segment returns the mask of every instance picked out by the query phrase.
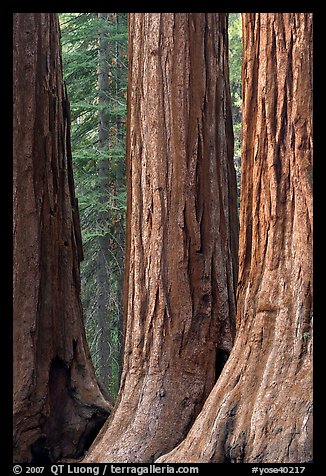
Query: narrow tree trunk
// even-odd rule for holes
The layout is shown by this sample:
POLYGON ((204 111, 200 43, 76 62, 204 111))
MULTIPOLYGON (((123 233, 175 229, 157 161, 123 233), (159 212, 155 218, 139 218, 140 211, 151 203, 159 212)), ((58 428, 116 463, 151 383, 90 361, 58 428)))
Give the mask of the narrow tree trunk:
POLYGON ((89 445, 108 415, 110 406, 104 399, 98 387, 84 333, 80 295, 79 261, 82 257, 82 250, 77 201, 74 194, 70 141, 69 104, 63 86, 57 14, 41 13, 14 13, 13 43, 14 47, 14 257, 14 461, 40 463, 56 461, 60 458, 80 456, 89 445))
POLYGON ((237 241, 236 181, 233 163, 233 143, 227 61, 227 18, 225 14, 192 14, 152 13, 148 14, 130 14, 129 113, 127 177, 128 198, 127 213, 127 245, 125 291, 126 304, 124 362, 121 386, 114 415, 90 451, 87 461, 148 462, 171 449, 184 438, 213 386, 232 348, 235 329, 235 297, 237 241))
POLYGON ((174 450, 157 461, 162 462, 273 462, 286 463, 311 462, 312 458, 312 15, 303 13, 265 14, 243 14, 244 49, 243 78, 243 133, 241 211, 237 329, 237 337, 233 350, 221 376, 186 439, 174 450))
MULTIPOLYGON (((106 389, 111 394, 111 388, 110 384, 112 371, 111 364, 112 345, 110 341, 111 337, 111 321, 109 313, 110 303, 109 260, 109 238, 108 234, 109 216, 108 208, 110 183, 109 172, 109 159, 108 159, 110 132, 110 121, 107 109, 109 96, 108 55, 108 41, 105 27, 101 27, 99 35, 98 66, 98 82, 99 114, 98 131, 99 147, 105 157, 99 160, 98 167, 100 203, 103 208, 99 213, 98 218, 99 223, 102 229, 98 241, 97 270, 97 321, 100 331, 98 343, 99 369, 99 377, 106 389)), ((98 13, 98 18, 105 22, 108 20, 108 13, 98 13)))

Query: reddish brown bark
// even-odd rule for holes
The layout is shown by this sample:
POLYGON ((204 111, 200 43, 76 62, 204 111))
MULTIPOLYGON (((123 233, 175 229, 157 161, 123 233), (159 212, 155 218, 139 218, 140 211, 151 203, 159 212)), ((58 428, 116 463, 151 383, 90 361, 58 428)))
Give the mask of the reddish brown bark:
POLYGON ((233 144, 227 59, 227 20, 225 14, 198 13, 192 14, 153 13, 149 14, 130 14, 129 97, 129 115, 127 181, 128 193, 125 292, 126 303, 124 365, 118 401, 114 414, 92 447, 86 461, 148 462, 171 449, 184 438, 215 382, 233 345, 235 322, 235 294, 238 227, 236 204, 236 182, 233 164, 233 144))
POLYGON ((295 463, 312 461, 312 14, 295 13, 273 14, 243 14, 243 139, 238 292, 237 337, 230 357, 218 381, 185 440, 171 452, 160 458, 158 462, 264 462, 295 463))
POLYGON ((82 455, 105 420, 111 407, 104 399, 98 387, 85 338, 80 300, 79 260, 83 258, 77 203, 74 192, 70 144, 69 104, 63 86, 57 14, 47 13, 14 13, 13 45, 14 49, 14 234, 14 461, 38 463, 82 455))

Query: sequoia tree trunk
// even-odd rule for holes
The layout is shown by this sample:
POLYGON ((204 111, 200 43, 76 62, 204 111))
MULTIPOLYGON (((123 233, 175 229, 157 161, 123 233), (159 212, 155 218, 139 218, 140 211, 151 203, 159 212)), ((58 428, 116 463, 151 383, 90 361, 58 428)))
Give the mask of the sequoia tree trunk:
POLYGON ((238 228, 235 170, 233 164, 233 139, 228 78, 227 47, 227 15, 212 13, 165 13, 133 14, 129 17, 129 73, 127 177, 127 236, 125 286, 125 328, 124 361, 121 385, 113 417, 103 429, 90 451, 86 461, 149 462, 172 448, 184 438, 212 388, 232 348, 235 329, 235 287, 236 283, 238 228))
POLYGON ((234 462, 295 463, 312 461, 312 14, 297 13, 253 14, 243 14, 244 61, 243 66, 243 140, 237 319, 237 336, 233 350, 220 377, 186 439, 170 453, 160 458, 157 462, 234 462))
POLYGON ((98 387, 84 333, 80 295, 79 261, 83 258, 77 201, 75 197, 70 142, 69 103, 63 86, 58 17, 52 13, 15 13, 13 34, 14 56, 14 252, 13 256, 14 286, 14 461, 40 463, 56 461, 60 458, 81 456, 88 447, 109 414, 111 406, 103 397, 98 387))

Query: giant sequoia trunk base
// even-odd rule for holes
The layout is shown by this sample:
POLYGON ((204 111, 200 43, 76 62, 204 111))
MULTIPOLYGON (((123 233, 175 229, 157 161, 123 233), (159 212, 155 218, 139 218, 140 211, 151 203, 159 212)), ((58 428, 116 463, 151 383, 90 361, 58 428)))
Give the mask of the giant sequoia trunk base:
POLYGON ((57 14, 50 13, 15 13, 14 18, 14 195, 14 365, 14 461, 20 463, 42 463, 81 456, 89 446, 110 412, 111 406, 103 397, 98 386, 85 337, 80 299, 79 261, 83 258, 77 202, 74 191, 70 137, 69 102, 63 85, 57 14))
POLYGON ((127 241, 125 287, 125 328, 124 361, 120 390, 114 413, 94 443, 85 461, 149 462, 171 449, 184 438, 213 386, 232 348, 235 330, 235 289, 237 278, 237 252, 238 232, 236 179, 233 163, 233 139, 228 78, 227 45, 227 14, 199 14, 167 13, 137 14, 131 13, 129 25, 129 68, 127 180, 128 197, 127 214, 127 241))

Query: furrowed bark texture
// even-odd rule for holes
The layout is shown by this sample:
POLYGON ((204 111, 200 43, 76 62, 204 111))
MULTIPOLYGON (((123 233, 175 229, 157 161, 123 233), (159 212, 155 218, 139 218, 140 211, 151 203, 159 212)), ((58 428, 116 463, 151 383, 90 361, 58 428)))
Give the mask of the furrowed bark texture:
POLYGON ((80 456, 89 445, 108 415, 111 407, 104 399, 98 387, 85 338, 80 300, 79 262, 82 258, 82 250, 77 201, 75 197, 71 157, 69 104, 63 86, 57 14, 44 13, 14 13, 14 182, 14 409, 14 462, 54 462, 60 458, 80 456))
POLYGON ((183 439, 212 388, 231 350, 235 329, 235 294, 238 227, 236 204, 236 181, 232 158, 233 144, 227 60, 227 19, 225 14, 188 14, 130 14, 129 117, 127 178, 128 194, 127 227, 127 249, 125 295, 126 302, 124 364, 118 402, 114 414, 91 448, 87 461, 148 462, 171 449, 183 439))
POLYGON ((303 13, 265 14, 243 14, 244 61, 243 66, 243 141, 237 318, 237 337, 230 357, 220 377, 186 439, 170 453, 160 458, 158 462, 272 462, 286 463, 311 462, 312 458, 312 15, 303 13))

